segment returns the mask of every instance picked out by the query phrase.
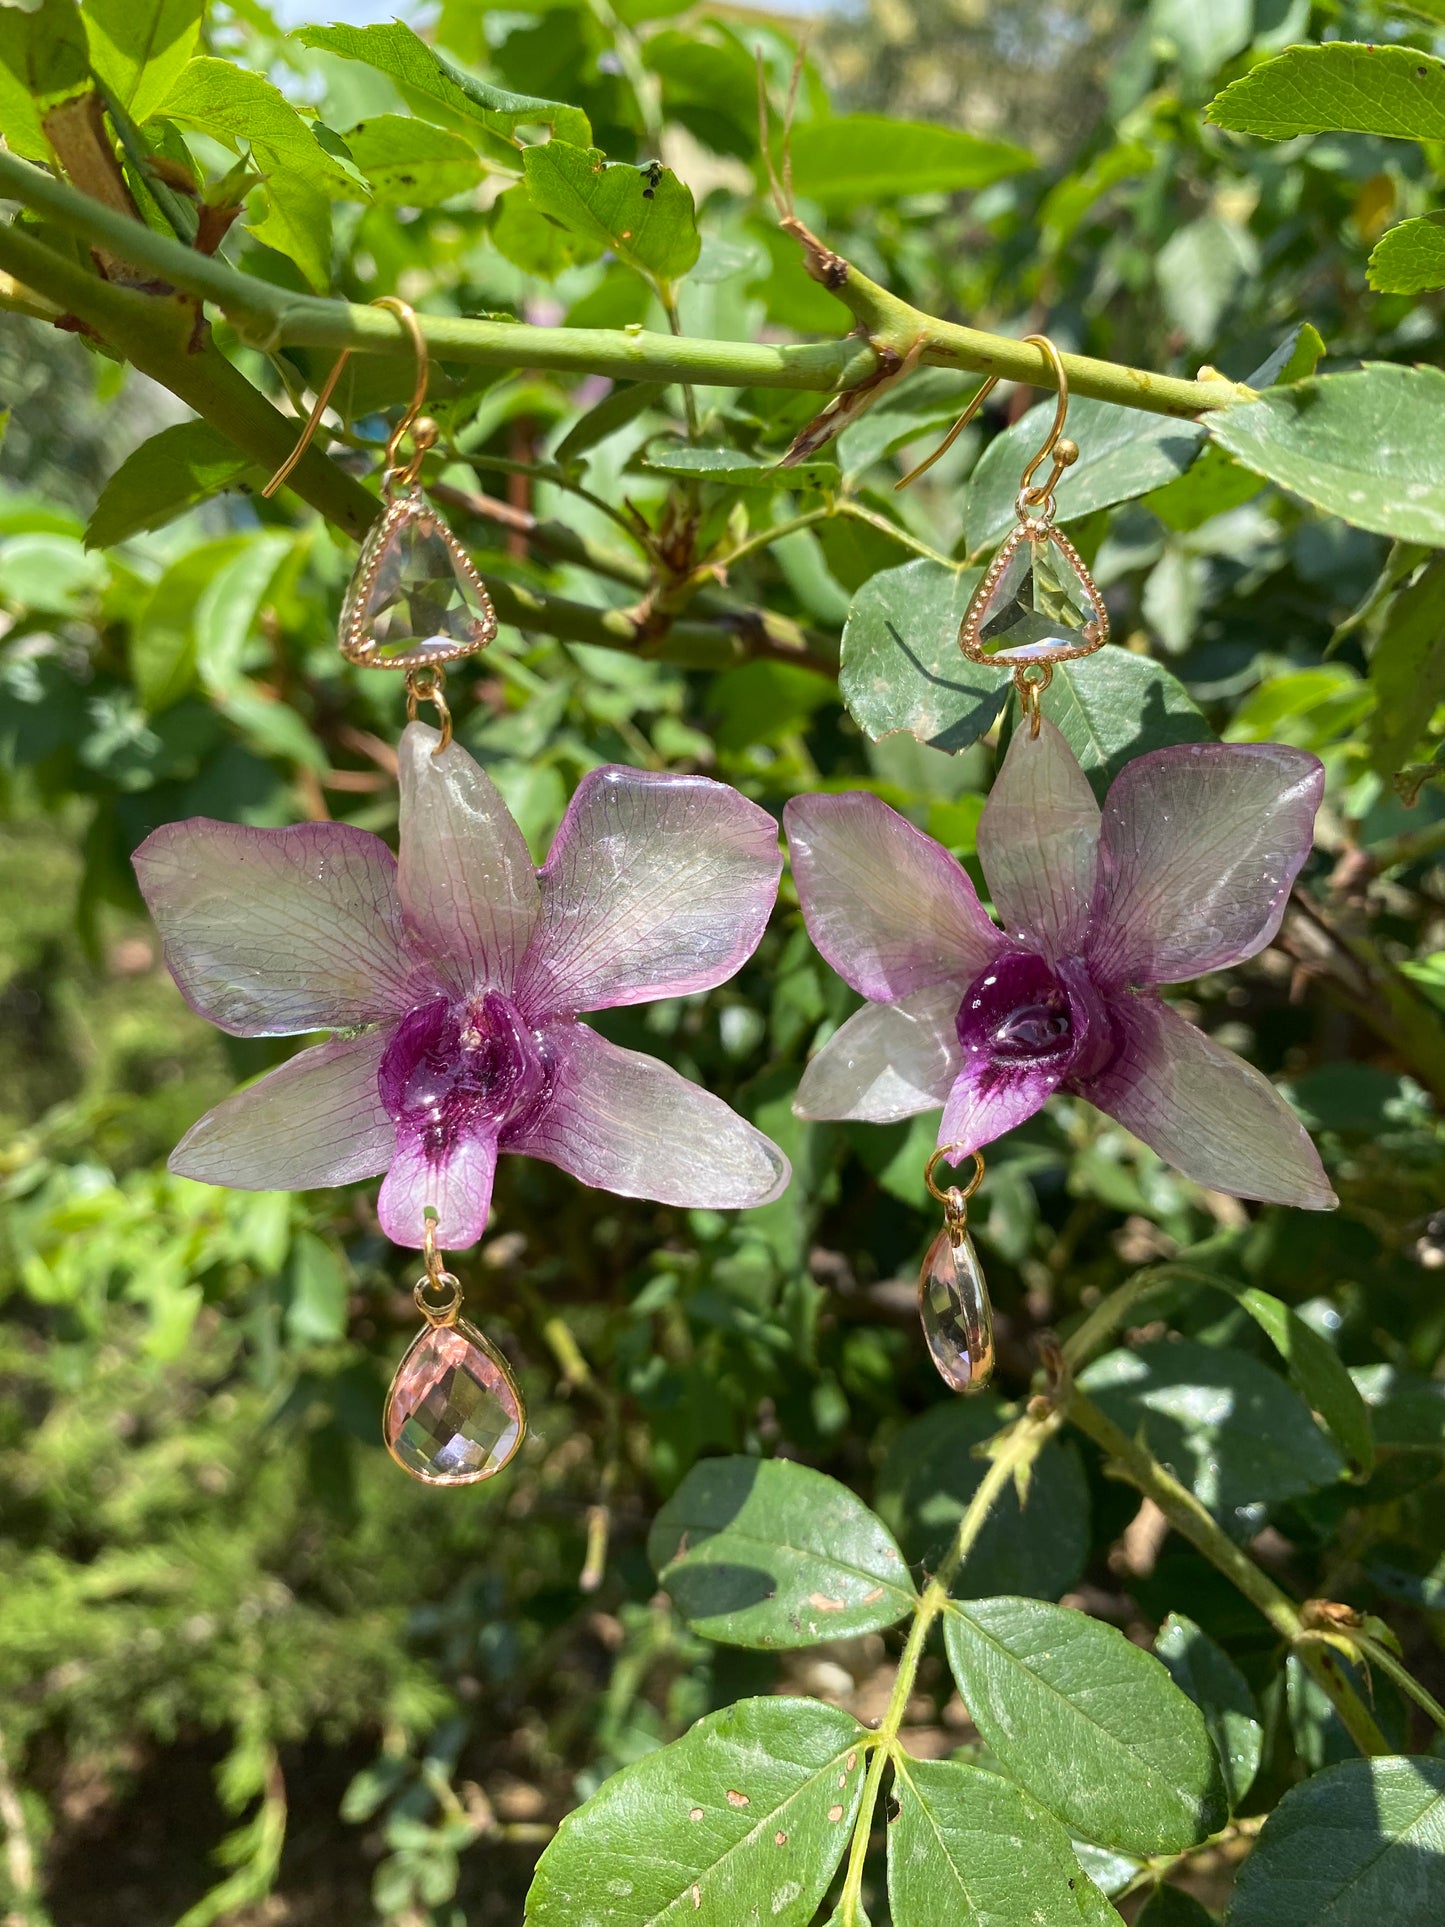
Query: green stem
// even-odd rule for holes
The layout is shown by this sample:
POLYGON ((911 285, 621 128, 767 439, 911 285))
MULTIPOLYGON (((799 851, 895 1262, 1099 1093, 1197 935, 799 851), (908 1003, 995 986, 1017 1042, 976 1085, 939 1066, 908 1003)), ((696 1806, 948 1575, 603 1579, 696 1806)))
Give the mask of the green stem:
POLYGON ((990 1463, 966 1510, 945 1559, 923 1590, 900 1660, 888 1706, 873 1741, 869 1767, 853 1832, 846 1875, 837 1916, 841 1927, 861 1927, 861 1888, 874 1815, 885 1769, 898 1751, 898 1739, 930 1630, 947 1606, 951 1584, 978 1537, 995 1503, 1018 1473, 1030 1465, 1061 1420, 1051 1410, 1038 1417, 1028 1412, 995 1438, 990 1463))
MULTIPOLYGON (((1051 389, 1054 377, 1044 352, 1022 341, 941 321, 920 312, 843 263, 847 275, 836 291, 867 331, 833 342, 781 346, 666 336, 643 331, 552 328, 458 317, 426 316, 420 321, 431 353, 440 360, 704 385, 780 387, 834 392, 856 386, 920 343, 923 363, 964 368, 1051 389)), ((288 345, 409 356, 410 342, 395 316, 375 307, 297 294, 198 253, 124 216, 10 153, 0 151, 0 194, 18 201, 91 244, 105 247, 170 284, 219 307, 248 344, 270 351, 288 345)), ((1224 380, 1193 381, 1068 354, 1062 359, 1073 392, 1165 415, 1189 418, 1249 393, 1224 380)), ((32 277, 11 269, 34 293, 53 294, 55 276, 31 261, 32 277)), ((39 249, 43 261, 60 262, 50 249, 39 249)))
POLYGON ((1330 1699, 1356 1746, 1364 1755, 1384 1755, 1392 1750, 1330 1650, 1304 1627, 1298 1607, 1252 1559, 1225 1534, 1202 1503, 1163 1468, 1141 1444, 1132 1439, 1076 1387, 1069 1394, 1066 1417, 1105 1451, 1111 1469, 1158 1506, 1172 1526, 1228 1578, 1297 1654, 1330 1699))
POLYGON ((1362 854, 1367 858, 1374 873, 1379 874, 1393 868, 1415 863, 1445 852, 1445 819, 1440 819, 1414 830, 1402 833, 1366 847, 1362 854))
POLYGON ((1351 1630, 1345 1636, 1369 1663, 1379 1667, 1411 1698, 1420 1706, 1438 1728, 1445 1732, 1445 1710, 1385 1645, 1364 1632, 1351 1630))
POLYGON ((846 518, 866 524, 912 553, 955 571, 959 569, 959 564, 886 517, 851 499, 846 499, 838 503, 837 512, 846 518))

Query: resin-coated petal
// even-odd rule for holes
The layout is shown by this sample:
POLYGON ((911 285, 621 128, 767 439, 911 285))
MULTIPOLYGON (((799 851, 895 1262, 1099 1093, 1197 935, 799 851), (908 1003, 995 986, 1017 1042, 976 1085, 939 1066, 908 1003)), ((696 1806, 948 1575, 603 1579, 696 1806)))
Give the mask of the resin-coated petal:
POLYGON ((1262 949, 1277 933, 1290 889, 1311 848, 1314 818, 1323 793, 1324 771, 1317 757, 1281 745, 1175 745, 1130 761, 1115 781, 1104 806, 1092 927, 1087 953, 1091 972, 1102 988, 1182 982, 1241 961, 1262 949))
POLYGON ((991 1304, 972 1239, 962 1230, 956 1234, 945 1228, 932 1243, 921 1270, 919 1303, 922 1326, 936 1368, 950 1388, 963 1394, 981 1389, 991 1376, 994 1360, 994 1340, 991 1304))
POLYGON ((987 1061, 966 1064, 955 1081, 946 1102, 937 1140, 940 1147, 955 1147, 948 1161, 956 1165, 967 1155, 982 1148, 1035 1115, 1058 1088, 1065 1073, 1061 1064, 1000 1066, 987 1061))
POLYGON ((581 1023, 561 1021, 547 1027, 541 1038, 555 1070, 552 1100, 537 1119, 505 1139, 504 1149, 549 1160, 585 1183, 624 1196, 695 1208, 730 1209, 768 1204, 786 1188, 791 1170, 780 1149, 719 1099, 651 1056, 619 1048, 581 1023))
POLYGON ((891 1122, 943 1104, 953 1084, 961 1061, 955 1021, 962 990, 954 983, 931 986, 893 1004, 867 1004, 847 1021, 807 1065, 792 1108, 797 1116, 808 1118, 891 1122))
POLYGON ((336 1038, 303 1052, 215 1107, 190 1128, 169 1159, 169 1169, 177 1175, 242 1190, 296 1190, 339 1185, 384 1172, 394 1152, 395 1130, 378 1094, 378 1068, 391 1034, 388 1026, 351 1038, 336 1038))
POLYGON ((436 1242, 441 1251, 457 1251, 469 1247, 481 1237, 488 1219, 497 1157, 496 1137, 478 1129, 458 1137, 441 1152, 429 1152, 422 1133, 404 1127, 397 1135, 396 1150, 378 1197, 378 1216, 383 1232, 396 1245, 420 1249, 424 1243, 428 1207, 436 1213, 436 1242))
POLYGON ((976 847, 996 908, 1009 935, 1025 940, 1055 959, 1078 953, 1083 944, 1094 889, 1101 812, 1081 767, 1060 730, 1042 718, 1035 738, 1026 722, 1017 727, 978 824, 976 847))
POLYGON ((358 1025, 398 1015, 436 984, 424 964, 408 955, 396 884, 396 860, 377 836, 345 824, 310 823, 284 828, 258 828, 196 818, 157 828, 135 851, 133 862, 143 895, 162 938, 166 963, 190 1006, 211 1022, 237 1035, 286 1035, 358 1025))
POLYGON ((412 722, 404 731, 399 749, 401 804, 399 888, 405 916, 453 987, 464 994, 487 985, 509 991, 539 914, 540 891, 526 842, 496 788, 474 759, 454 741, 438 753, 439 733, 427 725, 412 722))
POLYGON ((985 913, 964 870, 942 847, 870 793, 850 793, 797 797, 786 805, 785 819, 794 877, 810 937, 821 954, 854 989, 875 1002, 893 1002, 944 980, 968 981, 1003 944, 1003 937, 985 913))
POLYGON ((425 1483, 443 1485, 473 1484, 493 1476, 505 1467, 520 1446, 525 1428, 524 1410, 515 1381, 501 1356, 485 1337, 464 1319, 449 1327, 429 1328, 418 1337, 401 1362, 389 1392, 382 1428, 389 1451, 408 1472, 425 1483))
POLYGON ((1330 1209, 1337 1202, 1308 1134, 1273 1085, 1259 1071, 1211 1039, 1162 1001, 1144 996, 1119 999, 1109 1007, 1120 1051, 1105 1073, 1091 1079, 1074 1080, 1070 1087, 1116 1120, 1186 1176, 1211 1189, 1243 1197, 1315 1209, 1330 1209))
POLYGON ((710 989, 733 975, 757 947, 774 902, 782 863, 774 818, 728 786, 699 776, 668 775, 611 766, 589 773, 576 790, 540 876, 542 913, 528 954, 517 976, 518 1004, 534 1018, 648 1001, 710 989))

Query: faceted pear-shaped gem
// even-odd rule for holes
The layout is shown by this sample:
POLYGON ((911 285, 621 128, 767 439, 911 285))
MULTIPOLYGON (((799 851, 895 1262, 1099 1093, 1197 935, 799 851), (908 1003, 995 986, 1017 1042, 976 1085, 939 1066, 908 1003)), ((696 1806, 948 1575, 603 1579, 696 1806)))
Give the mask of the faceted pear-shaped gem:
POLYGON ((450 661, 487 645, 497 632, 496 616, 481 579, 450 529, 423 497, 414 496, 391 503, 367 540, 342 611, 340 639, 343 652, 353 660, 391 667, 415 667, 450 661))
POLYGON ((510 1461, 520 1445, 526 1425, 521 1395, 502 1356, 479 1331, 462 1319, 450 1326, 428 1327, 407 1352, 392 1383, 385 1410, 384 1437, 391 1454, 408 1472, 425 1483, 444 1485, 470 1484, 492 1477, 510 1461))
POLYGON ((935 1366, 946 1383, 957 1392, 980 1390, 991 1375, 994 1359, 992 1312, 984 1279, 972 1241, 965 1231, 946 1228, 935 1239, 925 1259, 920 1280, 920 1310, 923 1329, 935 1366))
POLYGON ((1011 535, 989 568, 964 619, 962 638, 966 652, 1006 667, 1062 660, 1091 652, 1107 635, 1107 619, 1097 590, 1066 540, 1051 528, 1032 536, 1021 528, 1011 535))

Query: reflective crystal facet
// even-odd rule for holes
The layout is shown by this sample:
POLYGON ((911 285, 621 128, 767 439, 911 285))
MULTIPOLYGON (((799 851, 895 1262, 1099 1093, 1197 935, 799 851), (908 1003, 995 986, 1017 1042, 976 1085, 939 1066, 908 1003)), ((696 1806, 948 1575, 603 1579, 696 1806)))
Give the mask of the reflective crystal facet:
POLYGON ((1020 537, 1007 555, 1000 574, 980 607, 976 626, 978 645, 985 655, 1010 662, 1045 662, 1089 645, 1098 638, 1097 614, 1078 568, 1051 531, 1037 538, 1020 537))
POLYGON ((977 1391, 987 1382, 993 1369, 994 1347, 991 1306, 973 1243, 966 1233, 945 1227, 927 1252, 920 1279, 920 1311, 924 1333, 937 1370, 948 1385, 957 1392, 977 1391))
POLYGON ((423 1482, 448 1485, 472 1483, 494 1476, 512 1459, 523 1437, 525 1417, 520 1395, 499 1353, 473 1326, 460 1319, 454 1326, 429 1328, 413 1343, 395 1375, 387 1402, 383 1429, 389 1450, 403 1467, 423 1482))
POLYGON ((359 631, 356 641, 383 660, 392 661, 415 654, 417 662, 442 660, 484 645, 495 634, 496 620, 490 601, 472 573, 469 562, 444 522, 425 503, 391 512, 377 534, 375 552, 364 557, 357 577, 359 602, 343 614, 343 642, 348 630, 359 631))

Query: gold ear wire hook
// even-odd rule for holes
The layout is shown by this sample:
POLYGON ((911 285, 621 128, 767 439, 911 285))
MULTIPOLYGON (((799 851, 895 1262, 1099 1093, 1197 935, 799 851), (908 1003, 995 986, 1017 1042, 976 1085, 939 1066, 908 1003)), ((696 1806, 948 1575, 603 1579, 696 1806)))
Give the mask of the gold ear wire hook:
MULTIPOLYGON (((415 480, 423 453, 436 442, 436 427, 421 420, 429 383, 429 359, 427 345, 413 308, 399 297, 387 296, 369 304, 392 311, 401 320, 410 337, 417 361, 417 374, 412 399, 387 441, 385 456, 387 471, 394 471, 401 440, 415 424, 423 431, 414 438, 414 454, 405 468, 396 472, 399 480, 409 483, 415 480)), ((341 350, 322 386, 295 447, 261 491, 264 498, 271 498, 294 472, 316 434, 324 414, 352 352, 349 347, 341 350)))
MULTIPOLYGON (((1024 470, 1021 482, 1021 493, 1027 493, 1031 502, 1042 502, 1050 495, 1064 471, 1078 459, 1078 445, 1062 436, 1069 400, 1068 378, 1059 351, 1048 336, 1032 334, 1022 339, 1040 348, 1050 363, 1055 377, 1058 398, 1053 422, 1045 442, 1024 470), (1031 488, 1032 478, 1049 456, 1054 456, 1054 468, 1047 484, 1041 489, 1031 488)), ((908 486, 942 457, 977 413, 1003 377, 990 375, 973 395, 966 408, 937 448, 896 483, 895 492, 908 486)))

